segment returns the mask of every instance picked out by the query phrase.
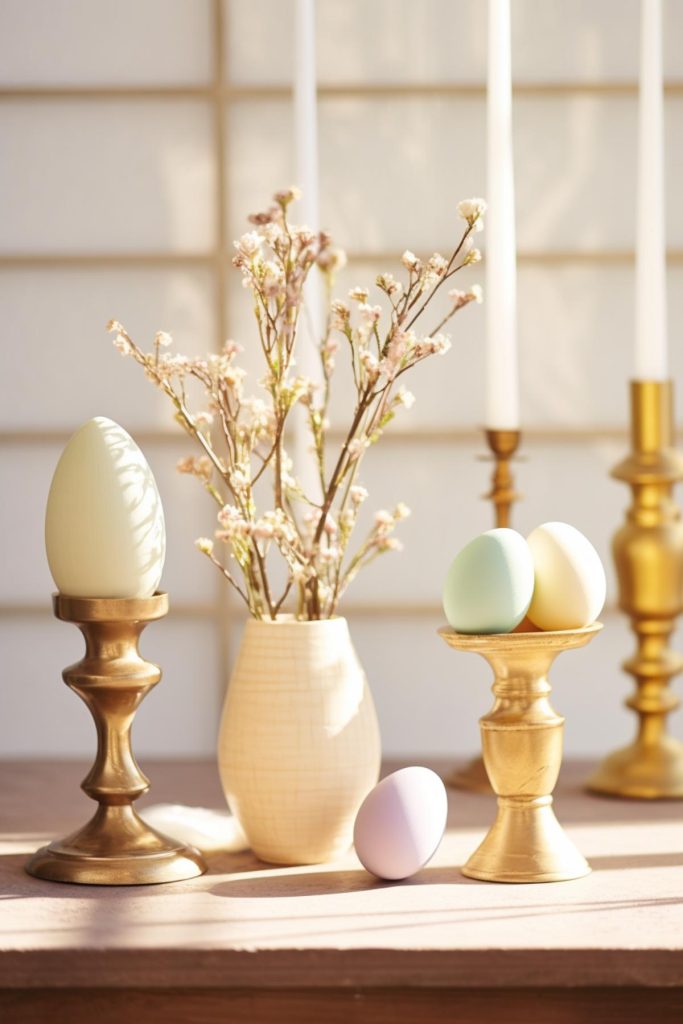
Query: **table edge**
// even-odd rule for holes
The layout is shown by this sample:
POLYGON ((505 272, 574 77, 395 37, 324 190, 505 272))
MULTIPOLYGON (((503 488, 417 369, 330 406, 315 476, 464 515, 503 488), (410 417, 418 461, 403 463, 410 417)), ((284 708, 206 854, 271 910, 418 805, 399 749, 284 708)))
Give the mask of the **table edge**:
POLYGON ((394 950, 378 948, 343 950, 332 949, 238 950, 145 948, 136 950, 125 949, 0 951, 0 988, 74 988, 305 989, 410 987, 421 988, 531 988, 648 987, 683 988, 683 954, 681 950, 565 949, 394 950))

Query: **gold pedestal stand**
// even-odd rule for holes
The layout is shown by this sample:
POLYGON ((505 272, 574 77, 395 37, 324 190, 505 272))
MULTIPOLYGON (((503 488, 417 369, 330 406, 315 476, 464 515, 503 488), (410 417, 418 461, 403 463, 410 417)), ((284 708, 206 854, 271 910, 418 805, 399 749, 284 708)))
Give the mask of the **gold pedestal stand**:
POLYGON ((85 637, 87 651, 81 661, 63 671, 64 681, 86 702, 97 726, 98 748, 95 763, 82 784, 83 791, 100 805, 91 820, 80 830, 37 851, 25 867, 30 874, 53 881, 102 885, 129 885, 167 882, 196 877, 207 869, 200 852, 151 829, 136 813, 132 802, 149 789, 149 783, 137 765, 131 749, 130 727, 139 704, 161 677, 160 668, 142 659, 137 648, 140 635, 147 623, 164 617, 169 607, 166 593, 143 599, 79 599, 58 594, 53 597, 54 612, 58 619, 77 624, 85 637))
MULTIPOLYGON (((521 442, 521 431, 513 429, 488 429, 484 432, 495 464, 491 482, 491 490, 483 497, 492 502, 494 507, 494 519, 496 528, 507 528, 510 524, 510 512, 512 503, 520 499, 520 494, 514 489, 514 480, 510 464, 521 442)), ((447 786, 475 792, 492 792, 491 787, 482 758, 478 756, 471 760, 461 769, 454 770, 444 780, 447 786)))
POLYGON ((563 881, 581 877, 590 871, 589 865, 564 832, 553 811, 552 794, 561 766, 564 719, 555 712, 548 701, 551 689, 546 675, 554 659, 563 651, 583 647, 602 627, 599 622, 582 629, 550 632, 473 635, 460 634, 445 626, 438 632, 452 648, 480 654, 488 661, 494 672, 493 692, 496 698, 492 710, 480 719, 484 764, 499 802, 496 820, 483 841, 461 870, 466 876, 487 881, 518 883, 563 881))
POLYGON ((629 616, 637 642, 637 652, 622 665, 635 678, 637 692, 625 702, 639 717, 638 735, 633 743, 609 756, 587 782, 590 790, 616 796, 646 799, 683 798, 683 744, 666 734, 666 717, 679 703, 668 688, 670 679, 683 669, 683 659, 668 647, 676 619, 683 609, 683 522, 672 497, 673 485, 683 479, 683 458, 674 450, 672 381, 632 381, 631 385, 632 453, 611 472, 613 476, 631 485, 633 500, 624 525, 614 536, 613 549, 619 584, 619 607, 629 616))

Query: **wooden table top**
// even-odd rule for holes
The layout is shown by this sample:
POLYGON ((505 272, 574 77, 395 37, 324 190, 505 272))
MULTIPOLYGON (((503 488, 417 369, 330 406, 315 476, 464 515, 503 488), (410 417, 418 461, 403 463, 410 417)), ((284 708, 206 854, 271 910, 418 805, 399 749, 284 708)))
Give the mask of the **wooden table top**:
MULTIPOLYGON (((114 888, 53 884, 30 877, 22 870, 28 855, 38 846, 83 824, 93 806, 78 788, 87 766, 74 763, 5 762, 0 767, 0 988, 23 988, 95 985, 111 988, 173 985, 195 987, 257 986, 261 988, 408 985, 436 987, 683 986, 683 804, 674 802, 628 802, 590 796, 580 789, 590 765, 566 764, 556 794, 557 815, 595 870, 589 877, 571 882, 519 886, 483 883, 464 878, 457 868, 477 845, 493 816, 493 797, 451 791, 448 832, 433 862, 412 880, 392 885, 372 880, 351 853, 333 865, 275 869, 257 861, 250 852, 209 854, 209 874, 191 881, 158 886, 114 888)), ((143 762, 153 791, 139 803, 169 801, 222 808, 223 803, 214 764, 191 762, 143 762)))

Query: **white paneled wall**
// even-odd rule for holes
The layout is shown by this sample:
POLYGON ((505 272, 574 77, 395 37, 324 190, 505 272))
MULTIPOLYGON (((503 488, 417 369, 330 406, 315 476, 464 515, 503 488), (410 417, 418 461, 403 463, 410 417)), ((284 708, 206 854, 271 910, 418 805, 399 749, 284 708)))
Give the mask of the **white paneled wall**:
MULTIPOLYGON (((160 395, 113 351, 102 326, 116 316, 143 340, 161 328, 172 332, 180 350, 195 354, 215 347, 228 333, 243 344, 252 382, 259 373, 249 303, 229 262, 231 245, 249 214, 292 178, 292 0, 4 0, 0 7, 0 303, 2 313, 0 430, 1 520, 0 628, 5 669, 0 755, 89 755, 95 742, 86 710, 60 682, 60 669, 80 655, 78 631, 51 618, 42 517, 51 474, 64 441, 83 419, 102 413, 120 421, 142 444, 159 482, 168 522, 168 560, 164 578, 174 609, 166 622, 148 628, 143 649, 164 666, 164 681, 142 708, 135 728, 138 753, 189 756, 212 753, 227 671, 239 641, 242 616, 191 542, 211 530, 213 508, 193 480, 175 474, 175 460, 189 450, 160 395)), ((512 0, 522 405, 527 435, 517 477, 526 499, 514 510, 521 531, 552 518, 568 519, 593 538, 608 566, 610 593, 605 632, 592 646, 558 661, 556 705, 567 717, 566 747, 570 754, 597 754, 628 738, 633 724, 619 703, 631 686, 618 667, 633 645, 617 612, 609 544, 629 496, 607 473, 625 451, 626 383, 631 368, 638 27, 638 0, 512 0)), ((456 201, 485 190, 485 2, 477 0, 317 0, 322 221, 352 255, 338 288, 372 282, 380 269, 398 270, 399 252, 446 250, 457 234, 456 201)), ((490 509, 480 500, 490 473, 478 430, 483 408, 483 311, 470 307, 454 322, 454 351, 417 372, 411 384, 419 401, 368 459, 364 480, 377 507, 403 499, 414 509, 403 530, 405 553, 378 561, 348 594, 347 612, 376 696, 386 752, 405 755, 470 753, 478 746, 476 719, 489 702, 485 663, 449 651, 436 637, 442 576, 453 552, 490 523, 490 509)), ((683 2, 666 0, 665 34, 670 332, 674 376, 683 375, 683 194, 678 186, 683 168, 683 2)), ((338 394, 332 404, 333 427, 343 423, 345 401, 338 394)))

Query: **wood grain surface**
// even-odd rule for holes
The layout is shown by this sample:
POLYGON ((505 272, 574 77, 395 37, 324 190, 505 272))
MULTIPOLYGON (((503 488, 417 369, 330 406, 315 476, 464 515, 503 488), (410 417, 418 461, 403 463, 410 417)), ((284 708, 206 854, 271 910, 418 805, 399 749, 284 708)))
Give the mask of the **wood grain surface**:
MULTIPOLYGON (((22 865, 36 846, 83 823, 91 808, 78 787, 87 765, 72 763, 4 762, 0 767, 0 1004, 2 1021, 67 1021, 120 1019, 123 1005, 140 1020, 211 1022, 225 1019, 318 1021, 489 1020, 504 1008, 506 1024, 524 1020, 584 1021, 591 1015, 598 1021, 683 1020, 683 806, 675 802, 634 803, 590 796, 580 787, 591 765, 566 764, 557 791, 557 815, 595 870, 576 882, 512 887, 465 880, 457 869, 480 840, 493 815, 492 797, 450 791, 449 830, 433 862, 411 881, 395 884, 378 883, 364 872, 352 851, 335 863, 307 868, 275 868, 257 861, 250 852, 210 854, 207 876, 171 885, 125 888, 102 888, 51 884, 27 876, 22 865)), ((219 808, 224 805, 215 765, 195 762, 144 763, 153 792, 141 802, 173 801, 219 808)))

